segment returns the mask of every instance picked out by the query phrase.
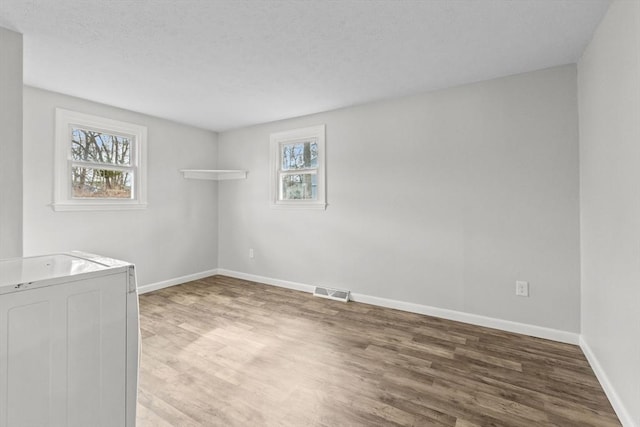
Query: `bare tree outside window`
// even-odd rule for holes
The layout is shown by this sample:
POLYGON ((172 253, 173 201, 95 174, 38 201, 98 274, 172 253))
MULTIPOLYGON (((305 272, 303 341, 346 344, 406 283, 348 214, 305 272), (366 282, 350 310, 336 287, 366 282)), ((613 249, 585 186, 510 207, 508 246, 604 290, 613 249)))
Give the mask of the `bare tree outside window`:
POLYGON ((271 167, 272 169, 271 206, 281 208, 326 209, 325 150, 325 125, 318 125, 308 127, 283 131, 270 134, 271 167))
POLYGON ((145 209, 147 205, 146 161, 147 157, 147 127, 140 125, 56 107, 55 156, 54 191, 52 207, 54 211, 92 211, 145 209))
POLYGON ((283 173, 281 181, 281 192, 283 200, 313 200, 317 199, 317 176, 315 170, 318 166, 318 148, 317 139, 313 139, 293 143, 281 144, 282 171, 287 173, 283 173), (310 172, 307 173, 300 173, 306 170, 310 172))
POLYGON ((74 127, 71 130, 71 156, 73 163, 71 170, 71 177, 73 197, 82 198, 107 198, 128 199, 132 198, 133 171, 131 167, 131 161, 132 141, 130 137, 106 133, 74 127))

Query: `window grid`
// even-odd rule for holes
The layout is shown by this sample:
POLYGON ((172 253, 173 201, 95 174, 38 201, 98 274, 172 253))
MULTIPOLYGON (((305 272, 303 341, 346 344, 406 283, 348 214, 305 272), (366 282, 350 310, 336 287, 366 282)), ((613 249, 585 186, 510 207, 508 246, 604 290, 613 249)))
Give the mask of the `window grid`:
POLYGON ((324 138, 325 126, 321 125, 302 129, 299 129, 271 134, 272 166, 273 175, 272 186, 272 206, 279 207, 324 209, 326 206, 324 174, 324 138))
POLYGON ((54 200, 52 206, 55 211, 142 209, 146 208, 146 127, 138 125, 58 108, 56 112, 56 154, 54 182, 54 200))

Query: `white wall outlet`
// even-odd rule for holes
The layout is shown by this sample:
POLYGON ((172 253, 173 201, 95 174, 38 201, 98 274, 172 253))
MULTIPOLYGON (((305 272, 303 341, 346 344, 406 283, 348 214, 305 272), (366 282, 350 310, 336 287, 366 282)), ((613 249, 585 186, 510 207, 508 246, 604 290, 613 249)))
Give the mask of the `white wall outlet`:
POLYGON ((517 296, 521 296, 528 297, 529 295, 529 283, 525 281, 516 281, 516 294, 517 296))
POLYGON ((251 248, 249 250, 249 258, 253 259, 254 257, 254 250, 255 249, 251 248))

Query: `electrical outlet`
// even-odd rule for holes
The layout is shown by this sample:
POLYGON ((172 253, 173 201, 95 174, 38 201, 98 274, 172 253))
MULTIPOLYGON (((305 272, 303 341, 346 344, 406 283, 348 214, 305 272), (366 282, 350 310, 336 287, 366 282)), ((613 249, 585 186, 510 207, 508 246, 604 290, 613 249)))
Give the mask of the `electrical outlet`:
POLYGON ((249 250, 249 258, 253 259, 254 257, 254 250, 255 249, 251 248, 249 250))
POLYGON ((529 286, 528 282, 524 281, 516 281, 516 294, 517 296, 521 296, 528 297, 529 295, 529 286))

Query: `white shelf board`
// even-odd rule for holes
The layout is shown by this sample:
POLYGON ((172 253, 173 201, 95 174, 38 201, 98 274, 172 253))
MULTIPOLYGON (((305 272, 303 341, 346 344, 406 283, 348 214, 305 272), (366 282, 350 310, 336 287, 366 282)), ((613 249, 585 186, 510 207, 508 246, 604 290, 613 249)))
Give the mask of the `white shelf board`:
POLYGON ((185 179, 219 180, 246 179, 247 171, 243 170, 205 170, 187 169, 179 170, 183 175, 185 179))

